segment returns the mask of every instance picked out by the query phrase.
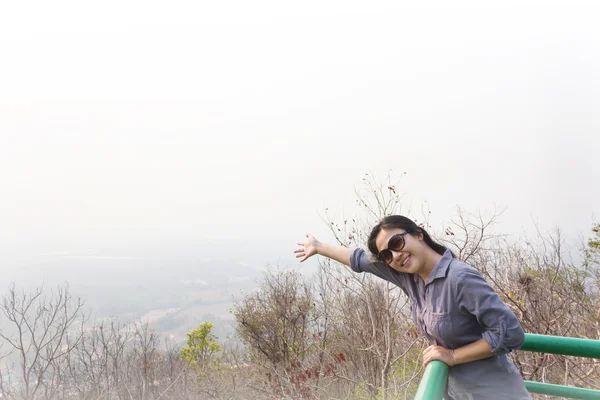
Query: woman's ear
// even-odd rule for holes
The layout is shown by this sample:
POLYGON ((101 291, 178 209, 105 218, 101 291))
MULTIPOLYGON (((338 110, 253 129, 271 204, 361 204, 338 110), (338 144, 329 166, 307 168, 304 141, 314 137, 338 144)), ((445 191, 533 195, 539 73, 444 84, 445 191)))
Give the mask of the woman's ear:
POLYGON ((425 240, 424 239, 423 232, 421 229, 417 229, 417 238, 421 241, 425 240))

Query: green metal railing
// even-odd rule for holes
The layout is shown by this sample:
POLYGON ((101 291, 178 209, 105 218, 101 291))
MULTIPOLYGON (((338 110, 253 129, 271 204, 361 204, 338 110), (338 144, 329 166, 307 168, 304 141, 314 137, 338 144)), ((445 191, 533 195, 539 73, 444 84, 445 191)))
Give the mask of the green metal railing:
POLYGON ((424 374, 421 380, 416 394, 414 399, 431 400, 441 400, 444 392, 448 376, 449 368, 446 364, 437 360, 429 362, 425 369, 424 374))
MULTIPOLYGON (((594 340, 554 336, 534 334, 525 334, 525 341, 520 350, 592 358, 600 358, 600 341, 594 340)), ((442 362, 437 360, 431 362, 427 365, 415 396, 415 400, 442 400, 448 376, 448 366, 442 362)), ((596 390, 529 381, 525 381, 525 386, 529 392, 585 400, 600 400, 600 391, 596 390)))

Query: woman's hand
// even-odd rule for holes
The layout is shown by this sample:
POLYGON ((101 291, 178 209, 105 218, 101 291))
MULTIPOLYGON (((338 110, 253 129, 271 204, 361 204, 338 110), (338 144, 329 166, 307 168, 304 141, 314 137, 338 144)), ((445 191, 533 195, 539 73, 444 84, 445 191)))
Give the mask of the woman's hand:
POLYGON ((321 244, 316 238, 309 234, 306 234, 307 241, 303 242, 298 242, 297 244, 302 247, 297 248, 294 252, 296 254, 296 258, 302 258, 298 261, 302 262, 314 255, 318 253, 318 248, 321 244))
POLYGON ((434 360, 438 360, 443 362, 449 366, 453 366, 456 365, 456 361, 455 357, 454 350, 444 348, 441 346, 431 345, 425 349, 423 353, 423 366, 426 366, 430 361, 434 360))

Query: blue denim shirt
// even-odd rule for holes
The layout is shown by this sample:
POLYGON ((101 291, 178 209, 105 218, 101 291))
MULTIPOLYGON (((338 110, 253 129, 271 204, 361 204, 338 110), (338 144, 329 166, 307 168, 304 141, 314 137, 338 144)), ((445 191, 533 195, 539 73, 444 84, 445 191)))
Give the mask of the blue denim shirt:
POLYGON ((511 351, 520 347, 524 340, 524 331, 515 315, 474 268, 452 257, 450 252, 446 251, 425 282, 418 275, 399 272, 383 263, 372 261, 363 249, 355 249, 351 256, 351 268, 356 272, 369 272, 400 287, 411 301, 411 310, 413 319, 416 325, 432 344, 451 349, 455 349, 484 338, 491 348, 495 356, 480 360, 454 366, 450 368, 445 398, 454 399, 531 399, 525 388, 523 379, 514 365, 505 355, 511 351))

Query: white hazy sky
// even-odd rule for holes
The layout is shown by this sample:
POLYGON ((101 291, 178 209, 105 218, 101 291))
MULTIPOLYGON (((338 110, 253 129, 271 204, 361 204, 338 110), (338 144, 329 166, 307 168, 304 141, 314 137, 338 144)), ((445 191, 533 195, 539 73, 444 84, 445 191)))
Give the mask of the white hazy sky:
POLYGON ((339 212, 352 210, 355 186, 366 171, 384 177, 389 169, 406 173, 403 188, 415 207, 427 200, 437 223, 450 219, 456 204, 474 211, 506 207, 502 226, 515 234, 534 217, 545 227, 562 226, 568 234, 586 233, 594 216, 600 212, 600 41, 599 6, 592 1, 405 2, 401 1, 116 1, 3 2, 0 8, 0 247, 4 255, 1 268, 15 267, 12 259, 56 252, 81 253, 110 257, 117 248, 124 257, 129 249, 226 249, 233 256, 251 252, 258 262, 277 258, 293 264, 293 245, 307 230, 325 236, 326 229, 317 214, 326 206, 339 212))

